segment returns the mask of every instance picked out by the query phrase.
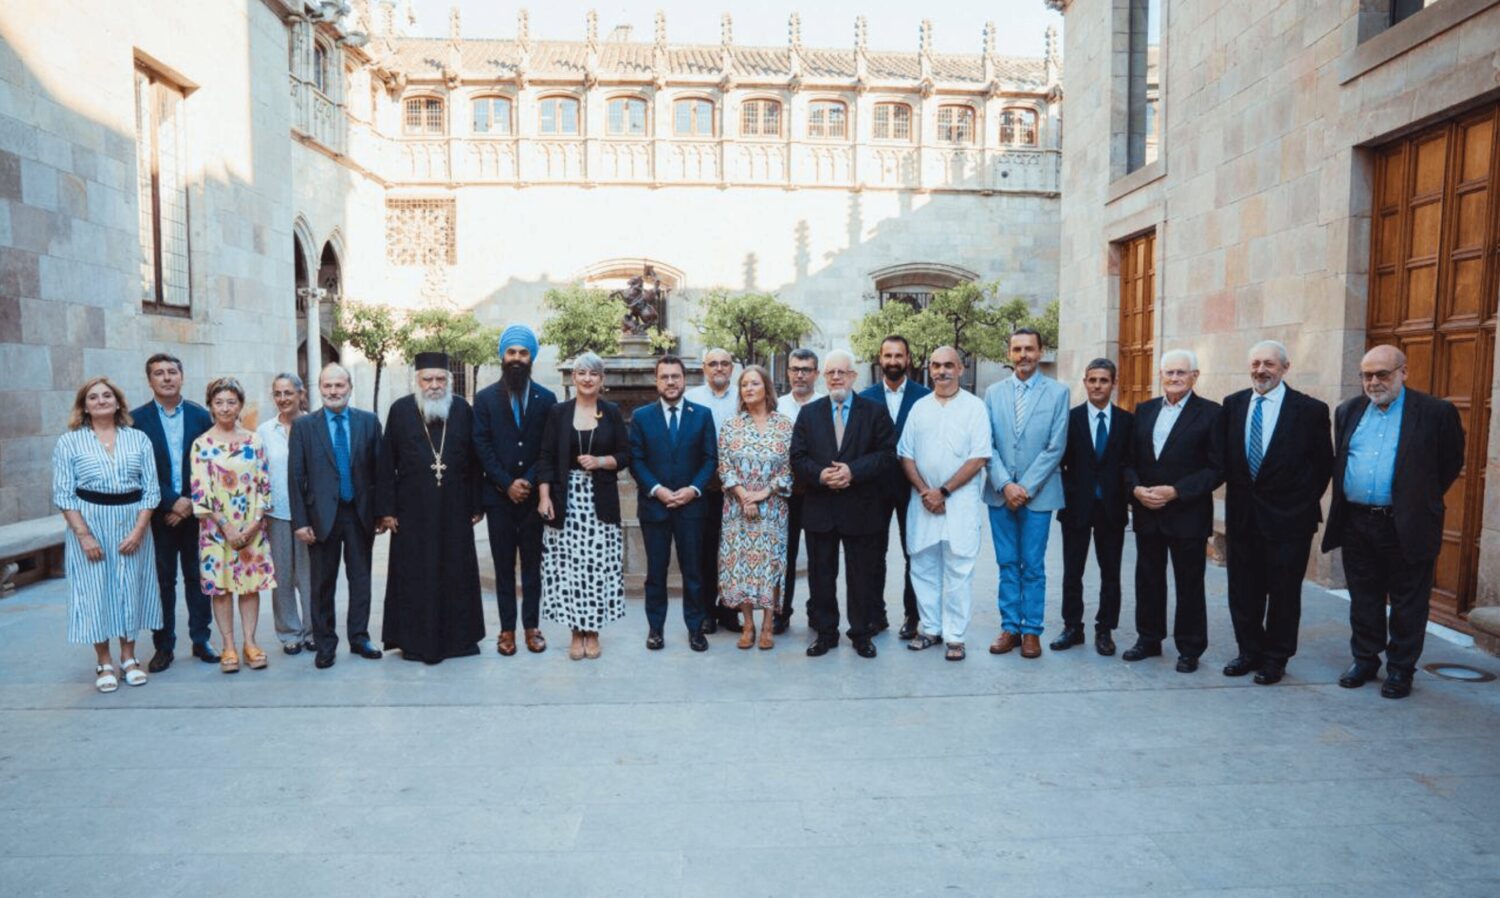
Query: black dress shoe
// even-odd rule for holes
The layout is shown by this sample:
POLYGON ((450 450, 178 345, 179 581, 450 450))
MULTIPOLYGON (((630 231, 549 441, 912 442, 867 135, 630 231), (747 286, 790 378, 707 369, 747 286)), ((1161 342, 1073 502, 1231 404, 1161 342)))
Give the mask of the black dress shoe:
POLYGON ((1095 640, 1095 645, 1097 653, 1102 656, 1113 656, 1116 651, 1116 646, 1112 638, 1110 631, 1106 629, 1100 629, 1096 631, 1095 640))
POLYGON ((773 618, 773 635, 783 635, 788 630, 790 623, 789 617, 783 617, 777 616, 773 618))
POLYGON ((718 624, 716 619, 711 615, 704 620, 701 629, 701 634, 713 634, 717 632, 718 628, 718 624))
POLYGON ((315 667, 319 669, 325 669, 333 666, 336 659, 336 652, 332 650, 325 651, 319 650, 315 658, 315 667))
POLYGON ((1380 690, 1381 697, 1392 699, 1401 699, 1410 695, 1412 688, 1412 680, 1413 676, 1411 672, 1388 670, 1388 675, 1380 690))
POLYGON ((318 648, 316 642, 310 638, 304 640, 301 644, 303 651, 316 652, 318 648))
POLYGON ((701 631, 689 635, 689 646, 695 652, 705 652, 708 648, 708 641, 701 631))
POLYGON ((153 674, 162 672, 168 669, 174 661, 174 652, 170 650, 161 649, 156 651, 147 666, 148 671, 153 674))
POLYGON ((1285 673, 1285 664, 1280 662, 1266 661, 1255 675, 1253 681, 1259 685, 1272 685, 1281 681, 1285 673))
POLYGON ((905 642, 915 638, 919 628, 919 622, 918 618, 912 617, 906 617, 901 628, 898 633, 898 637, 905 642))
POLYGON ((216 652, 207 643, 194 643, 192 651, 193 656, 206 663, 218 664, 220 660, 220 655, 216 652))
POLYGON ((1184 656, 1178 658, 1175 669, 1178 673, 1191 673, 1196 672, 1199 666, 1199 660, 1196 658, 1191 658, 1184 656))
POLYGON ((1380 661, 1371 661, 1357 660, 1338 678, 1338 685, 1344 688, 1358 688, 1371 681, 1376 677, 1380 668, 1380 661))
POLYGON ((837 638, 828 638, 818 637, 807 647, 806 654, 810 657, 818 657, 824 655, 833 648, 837 646, 838 641, 837 638))
POLYGON ((292 643, 285 643, 282 645, 282 649, 285 654, 290 656, 300 654, 303 650, 303 645, 299 642, 292 643))
POLYGON ((1122 660, 1129 662, 1139 661, 1151 657, 1158 657, 1162 655, 1162 650, 1160 644, 1154 644, 1138 642, 1122 654, 1122 660))
POLYGON ((367 640, 359 643, 351 643, 350 648, 351 653, 359 655, 364 658, 374 660, 379 659, 383 657, 383 652, 367 640))
POLYGON ((877 651, 876 647, 872 641, 868 639, 854 640, 854 647, 857 654, 863 658, 873 658, 877 656, 877 651))
POLYGON ((1224 667, 1222 672, 1225 677, 1241 677, 1253 672, 1261 670, 1264 662, 1257 658, 1242 654, 1237 656, 1224 667))
POLYGON ((1085 639, 1082 627, 1065 627, 1061 634, 1048 645, 1052 651, 1063 651, 1075 646, 1084 644, 1085 639))
POLYGON ((651 630, 648 635, 646 642, 646 647, 650 650, 661 650, 664 646, 664 638, 661 632, 656 630, 651 630))

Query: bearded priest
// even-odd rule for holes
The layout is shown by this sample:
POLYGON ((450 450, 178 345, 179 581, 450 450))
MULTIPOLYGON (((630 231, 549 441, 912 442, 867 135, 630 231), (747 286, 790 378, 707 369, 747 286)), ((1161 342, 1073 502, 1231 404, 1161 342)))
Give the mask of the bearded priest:
POLYGON ((391 533, 382 637, 386 650, 399 649, 406 660, 436 664, 447 658, 476 654, 484 629, 476 549, 473 528, 481 518, 478 463, 473 448, 473 412, 465 399, 452 395, 448 355, 428 352, 416 355, 416 392, 395 401, 389 408, 377 486, 376 509, 380 524, 391 533))

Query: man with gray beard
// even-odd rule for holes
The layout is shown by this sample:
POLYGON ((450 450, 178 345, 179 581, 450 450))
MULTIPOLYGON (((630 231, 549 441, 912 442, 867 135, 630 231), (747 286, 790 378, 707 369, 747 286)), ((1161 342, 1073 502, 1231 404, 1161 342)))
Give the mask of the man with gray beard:
POLYGON ((478 487, 480 472, 473 446, 473 412, 464 398, 452 396, 447 356, 441 353, 419 353, 415 359, 417 391, 393 403, 388 414, 379 466, 375 506, 381 528, 392 532, 382 635, 385 650, 400 649, 405 659, 435 664, 447 658, 477 654, 484 630, 477 558, 473 529, 482 516, 478 487))

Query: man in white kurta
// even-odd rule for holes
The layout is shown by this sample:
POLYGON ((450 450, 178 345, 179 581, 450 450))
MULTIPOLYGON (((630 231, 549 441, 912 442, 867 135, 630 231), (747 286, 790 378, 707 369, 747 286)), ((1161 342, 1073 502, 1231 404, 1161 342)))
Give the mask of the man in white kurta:
POLYGON ((958 388, 964 368, 959 354, 949 346, 934 351, 928 369, 934 392, 913 404, 896 451, 913 489, 909 502, 907 536, 912 578, 920 617, 919 630, 908 647, 917 651, 944 642, 948 660, 963 660, 964 641, 972 610, 971 586, 975 561, 980 549, 985 510, 982 495, 982 479, 978 479, 992 453, 988 411, 980 398, 958 388))

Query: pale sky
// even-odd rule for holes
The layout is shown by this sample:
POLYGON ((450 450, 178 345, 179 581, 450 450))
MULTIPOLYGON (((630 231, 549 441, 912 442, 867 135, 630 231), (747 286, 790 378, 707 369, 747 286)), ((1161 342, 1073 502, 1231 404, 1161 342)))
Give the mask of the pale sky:
POLYGON ((780 3, 748 3, 743 0, 721 0, 717 3, 673 0, 577 3, 564 0, 533 0, 521 3, 482 0, 414 0, 418 19, 416 35, 447 36, 449 8, 458 5, 464 37, 513 38, 518 9, 529 9, 532 39, 584 40, 586 12, 592 8, 598 11, 600 36, 604 39, 615 25, 632 24, 634 41, 652 41, 655 11, 665 11, 668 39, 674 43, 719 44, 721 12, 732 14, 736 44, 784 47, 788 38, 788 19, 793 10, 802 14, 802 44, 809 47, 853 48, 855 17, 867 17, 870 50, 916 51, 922 17, 933 20, 936 53, 978 53, 982 48, 982 30, 987 20, 999 25, 996 43, 1000 55, 1043 56, 1045 28, 1052 23, 1062 32, 1064 17, 1047 9, 1042 0, 991 0, 987 3, 961 0, 818 0, 784 0, 780 3))

